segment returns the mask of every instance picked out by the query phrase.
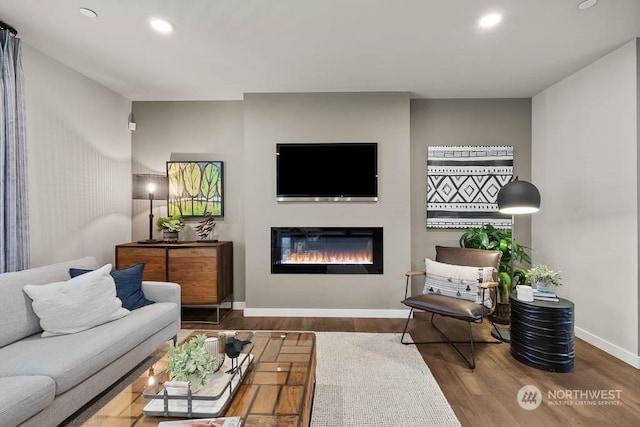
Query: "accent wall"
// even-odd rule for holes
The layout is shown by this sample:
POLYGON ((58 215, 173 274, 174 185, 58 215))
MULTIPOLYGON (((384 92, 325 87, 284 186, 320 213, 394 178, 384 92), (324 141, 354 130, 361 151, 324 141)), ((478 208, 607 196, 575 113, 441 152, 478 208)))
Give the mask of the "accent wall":
MULTIPOLYGON (((302 94, 244 94, 244 155, 245 187, 244 197, 246 252, 246 316, 305 316, 386 317, 405 313, 400 302, 403 292, 403 275, 410 267, 411 250, 410 205, 410 183, 409 93, 306 93, 302 94), (378 142, 379 201, 375 203, 347 203, 277 202, 275 194, 275 146, 279 142, 378 142), (367 226, 384 228, 384 274, 352 275, 270 274, 270 227, 286 227, 290 226, 367 226)), ((305 175, 302 164, 300 179, 316 179, 305 175)))

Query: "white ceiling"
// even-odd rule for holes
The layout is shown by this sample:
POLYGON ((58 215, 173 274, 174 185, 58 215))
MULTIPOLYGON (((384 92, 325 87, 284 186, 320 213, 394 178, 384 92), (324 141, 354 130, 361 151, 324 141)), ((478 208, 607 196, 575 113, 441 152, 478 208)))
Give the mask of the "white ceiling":
POLYGON ((409 91, 412 98, 466 98, 529 97, 640 35, 640 0, 600 0, 595 7, 582 11, 577 9, 578 0, 43 0, 0 0, 0 19, 15 27, 23 42, 41 51, 131 100, 219 100, 242 99, 243 93, 288 92, 409 91), (482 14, 500 10, 504 15, 502 24, 489 31, 479 29, 476 22, 482 14), (150 29, 148 22, 153 16, 170 20, 176 30, 170 35, 160 35, 150 29), (78 12, 79 7, 89 7, 100 15, 90 20, 78 12))

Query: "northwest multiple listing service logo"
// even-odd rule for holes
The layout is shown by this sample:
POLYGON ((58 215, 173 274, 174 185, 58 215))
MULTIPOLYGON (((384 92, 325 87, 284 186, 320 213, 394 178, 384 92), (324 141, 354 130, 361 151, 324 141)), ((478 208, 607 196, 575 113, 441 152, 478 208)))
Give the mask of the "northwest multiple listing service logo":
POLYGON ((542 394, 540 390, 536 386, 530 385, 526 385, 521 387, 517 394, 517 400, 520 407, 526 410, 533 410, 539 407, 542 402, 542 394))
MULTIPOLYGON (((615 406, 622 405, 621 395, 622 390, 613 389, 609 390, 547 390, 546 403, 549 406, 615 406)), ((517 401, 520 407, 526 410, 533 410, 537 408, 541 405, 543 396, 539 388, 533 385, 526 385, 521 387, 517 394, 517 401)))

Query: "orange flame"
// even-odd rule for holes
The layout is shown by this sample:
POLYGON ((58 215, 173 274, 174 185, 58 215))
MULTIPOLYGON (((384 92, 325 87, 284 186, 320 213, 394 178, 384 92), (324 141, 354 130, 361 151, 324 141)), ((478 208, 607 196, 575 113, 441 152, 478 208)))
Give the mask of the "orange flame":
POLYGON ((373 264, 372 255, 371 253, 365 251, 355 252, 325 252, 313 251, 311 252, 300 252, 285 254, 282 261, 283 264, 291 263, 300 264, 373 264))

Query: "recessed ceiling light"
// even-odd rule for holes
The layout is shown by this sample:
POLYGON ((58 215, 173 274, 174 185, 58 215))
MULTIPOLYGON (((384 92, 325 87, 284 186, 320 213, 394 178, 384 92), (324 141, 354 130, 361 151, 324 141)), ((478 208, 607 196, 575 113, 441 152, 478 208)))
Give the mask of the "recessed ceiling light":
POLYGON ((598 1, 599 0, 585 0, 583 1, 582 1, 577 5, 578 9, 583 10, 590 8, 596 5, 598 1))
POLYGON ((159 32, 164 33, 169 33, 173 31, 173 27, 168 21, 161 19, 153 19, 149 22, 152 27, 152 28, 159 32))
POLYGON ((96 12, 90 9, 86 8, 81 8, 80 7, 79 12, 86 17, 91 18, 95 18, 99 15, 96 12))
POLYGON ((502 15, 497 13, 492 13, 484 16, 478 21, 478 25, 482 28, 490 28, 495 26, 500 23, 502 19, 502 15))

